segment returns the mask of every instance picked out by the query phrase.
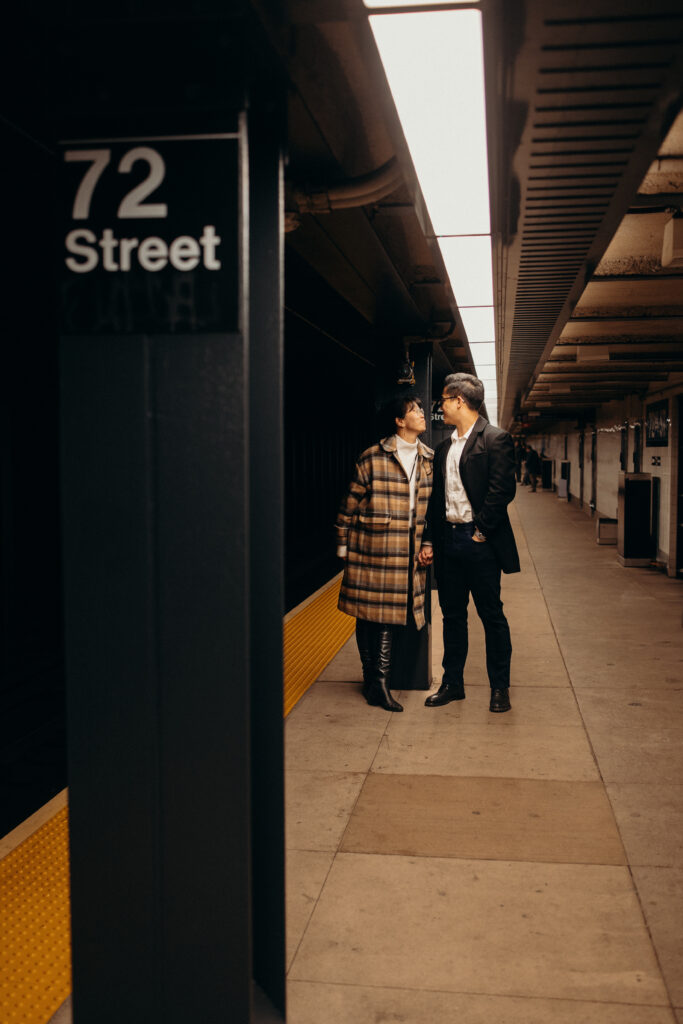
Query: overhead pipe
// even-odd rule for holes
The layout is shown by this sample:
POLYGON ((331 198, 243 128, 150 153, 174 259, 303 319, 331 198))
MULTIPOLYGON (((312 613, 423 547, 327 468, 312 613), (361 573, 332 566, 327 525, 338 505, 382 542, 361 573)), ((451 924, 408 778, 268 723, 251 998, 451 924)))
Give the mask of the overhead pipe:
POLYGON ((397 158, 393 156, 389 161, 375 171, 325 189, 310 189, 292 188, 291 195, 297 209, 287 211, 285 215, 285 231, 295 230, 300 224, 300 214, 306 213, 323 214, 342 209, 356 208, 379 200, 394 191, 402 178, 401 170, 397 158))

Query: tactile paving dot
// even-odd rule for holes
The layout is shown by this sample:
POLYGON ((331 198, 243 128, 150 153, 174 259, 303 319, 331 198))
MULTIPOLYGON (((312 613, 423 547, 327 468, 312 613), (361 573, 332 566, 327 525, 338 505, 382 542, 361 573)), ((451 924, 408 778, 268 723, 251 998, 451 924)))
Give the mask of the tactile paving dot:
POLYGON ((69 995, 71 988, 68 833, 67 812, 65 807, 0 862, 0 1021, 4 1024, 45 1024, 69 995))

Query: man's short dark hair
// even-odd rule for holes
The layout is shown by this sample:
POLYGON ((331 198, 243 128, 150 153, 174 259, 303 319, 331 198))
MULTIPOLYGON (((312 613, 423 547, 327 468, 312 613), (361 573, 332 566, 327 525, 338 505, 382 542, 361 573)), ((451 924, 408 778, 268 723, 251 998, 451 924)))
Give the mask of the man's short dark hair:
POLYGON ((484 400, 484 385, 477 377, 466 373, 456 373, 446 376, 443 387, 444 393, 451 397, 460 396, 468 407, 475 411, 479 410, 484 400))

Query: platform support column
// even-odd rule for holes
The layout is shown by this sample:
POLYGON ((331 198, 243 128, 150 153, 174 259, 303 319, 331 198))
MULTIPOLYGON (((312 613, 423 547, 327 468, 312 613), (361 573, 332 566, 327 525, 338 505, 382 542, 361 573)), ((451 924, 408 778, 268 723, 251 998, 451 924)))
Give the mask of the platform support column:
MULTIPOLYGON (((425 600, 425 611, 426 625, 419 631, 413 622, 408 623, 405 628, 398 630, 395 638, 392 674, 392 689, 407 689, 428 690, 432 684, 431 657, 431 587, 430 580, 431 572, 428 572, 425 600)), ((413 345, 409 356, 414 363, 415 382, 415 393, 422 401, 425 411, 427 430, 421 438, 427 445, 431 445, 431 427, 432 353, 430 344, 413 345)))
POLYGON ((284 844, 282 738, 282 96, 276 62, 250 16, 229 6, 222 21, 130 21, 78 24, 79 47, 71 43, 74 25, 64 26, 70 59, 83 61, 68 80, 88 82, 88 95, 62 98, 60 160, 64 218, 57 241, 62 272, 61 387, 62 506, 68 718, 74 1024, 252 1024, 284 1020, 284 844), (186 67, 190 53, 199 61, 173 87, 189 91, 170 113, 165 106, 168 67, 186 67), (126 67, 125 89, 107 89, 126 67), (198 109, 205 88, 207 109, 198 109))

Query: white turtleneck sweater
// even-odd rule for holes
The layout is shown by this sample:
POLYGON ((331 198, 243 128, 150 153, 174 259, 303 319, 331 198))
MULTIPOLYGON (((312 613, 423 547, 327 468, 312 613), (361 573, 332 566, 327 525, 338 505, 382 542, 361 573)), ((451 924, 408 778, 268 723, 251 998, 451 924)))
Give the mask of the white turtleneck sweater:
POLYGON ((417 473, 417 469, 416 465, 418 454, 418 444, 417 440, 412 443, 406 441, 398 435, 395 435, 397 444, 396 454, 410 482, 410 522, 412 526, 413 515, 415 507, 415 489, 417 473))

